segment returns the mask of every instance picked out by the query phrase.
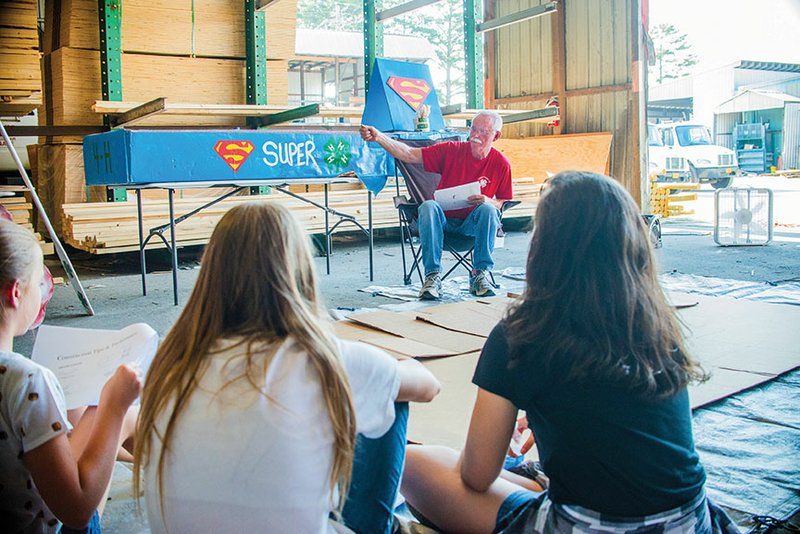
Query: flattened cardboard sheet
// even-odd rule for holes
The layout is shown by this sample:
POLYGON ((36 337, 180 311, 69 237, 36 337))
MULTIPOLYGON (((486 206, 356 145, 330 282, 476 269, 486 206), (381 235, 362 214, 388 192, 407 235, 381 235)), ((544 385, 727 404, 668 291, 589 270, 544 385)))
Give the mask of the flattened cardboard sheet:
MULTIPOLYGON (((486 338, 494 327, 502 318, 505 308, 500 301, 486 301, 488 302, 468 301, 430 307, 416 312, 416 316, 419 320, 427 322, 445 329, 479 336, 486 338)), ((503 301, 510 302, 510 300, 502 296, 503 301)))
POLYGON ((407 357, 420 359, 453 356, 457 355, 456 352, 422 343, 409 339, 392 336, 364 336, 360 341, 376 346, 382 349, 403 355, 407 357))
POLYGON ((351 321, 405 338, 435 348, 445 349, 454 355, 481 350, 485 341, 483 338, 465 333, 452 331, 416 320, 416 312, 394 312, 379 310, 379 311, 357 314, 350 317, 351 321))
MULTIPOLYGON (((333 322, 333 328, 336 335, 342 339, 352 341, 362 341, 366 338, 370 338, 374 339, 382 337, 398 339, 403 339, 393 335, 356 324, 346 320, 333 322)), ((396 352, 392 349, 381 347, 388 353, 395 358, 400 360, 409 358, 402 352, 396 352)), ((387 342, 389 345, 391 342, 387 342)))
MULTIPOLYGON (((691 294, 683 296, 699 302, 697 306, 679 310, 678 314, 688 328, 686 334, 688 350, 706 366, 754 373, 758 375, 777 375, 800 366, 800 307, 780 304, 771 304, 747 300, 691 294)), ((754 382, 746 387, 757 384, 759 380, 755 377, 754 382)))

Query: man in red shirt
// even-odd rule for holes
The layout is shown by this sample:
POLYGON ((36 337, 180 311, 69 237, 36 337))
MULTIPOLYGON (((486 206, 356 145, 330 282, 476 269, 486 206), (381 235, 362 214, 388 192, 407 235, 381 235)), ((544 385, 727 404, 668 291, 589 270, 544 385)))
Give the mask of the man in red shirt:
POLYGON ((394 157, 404 162, 423 164, 425 171, 439 173, 441 177, 437 190, 475 182, 479 182, 481 194, 468 197, 469 207, 445 212, 435 200, 424 201, 419 208, 418 225, 426 280, 418 296, 423 299, 439 299, 441 290, 441 258, 445 231, 474 237, 473 270, 470 277, 470 292, 477 296, 495 295, 486 275, 494 266, 492 256, 496 234, 500 224, 500 208, 504 201, 512 199, 511 169, 508 160, 491 145, 501 136, 502 119, 496 112, 482 111, 473 118, 468 141, 442 143, 422 148, 411 147, 387 136, 371 126, 361 125, 360 134, 365 141, 376 142, 394 157))

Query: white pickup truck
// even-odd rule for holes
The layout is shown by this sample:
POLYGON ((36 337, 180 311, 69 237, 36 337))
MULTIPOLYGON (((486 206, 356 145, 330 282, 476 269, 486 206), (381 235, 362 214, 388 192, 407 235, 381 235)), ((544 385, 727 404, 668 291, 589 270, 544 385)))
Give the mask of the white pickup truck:
POLYGON ((648 125, 648 150, 651 174, 655 173, 661 181, 682 181, 694 183, 709 183, 715 188, 724 188, 730 186, 734 176, 739 174, 735 153, 731 150, 714 144, 709 129, 703 125, 686 122, 655 124, 648 125))

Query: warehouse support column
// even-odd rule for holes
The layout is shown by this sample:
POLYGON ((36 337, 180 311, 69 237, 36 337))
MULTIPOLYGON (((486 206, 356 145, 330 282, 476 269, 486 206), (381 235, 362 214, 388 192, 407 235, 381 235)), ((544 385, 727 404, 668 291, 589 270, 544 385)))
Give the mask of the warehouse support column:
MULTIPOLYGON (((100 58, 102 93, 103 101, 122 101, 122 78, 121 57, 122 53, 121 32, 121 10, 122 6, 120 0, 98 0, 99 31, 100 45, 100 58)), ((107 188, 107 201, 112 202, 122 202, 127 200, 127 190, 107 188)), ((111 126, 111 118, 105 114, 104 121, 105 126, 111 126)))
POLYGON ((468 109, 482 109, 484 105, 482 62, 482 35, 477 33, 476 20, 476 0, 464 0, 463 7, 463 19, 465 66, 465 78, 466 104, 468 109))
MULTIPOLYGON (((266 33, 266 16, 264 12, 257 10, 257 0, 245 0, 244 6, 246 50, 246 103, 250 105, 264 105, 268 103, 267 80, 266 33)), ((269 194, 272 189, 268 186, 256 186, 250 188, 250 193, 255 195, 262 194, 269 194)), ((248 118, 248 123, 253 127, 258 127, 259 123, 258 118, 248 118)))

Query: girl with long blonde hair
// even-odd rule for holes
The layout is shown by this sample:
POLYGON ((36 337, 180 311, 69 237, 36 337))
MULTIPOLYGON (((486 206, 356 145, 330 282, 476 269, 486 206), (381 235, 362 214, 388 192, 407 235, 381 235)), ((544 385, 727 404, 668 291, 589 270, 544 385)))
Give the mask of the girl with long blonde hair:
POLYGON ((707 499, 704 490, 705 474, 694 447, 687 384, 706 378, 704 372, 688 354, 678 322, 659 285, 651 243, 635 202, 620 184, 611 178, 588 172, 565 171, 552 178, 537 208, 536 224, 528 257, 525 292, 490 334, 472 379, 479 389, 464 450, 460 454, 445 448, 409 447, 402 489, 410 504, 447 532, 557 533, 570 534, 594 532, 676 534, 738 531, 724 512, 707 499), (547 489, 501 469, 511 436, 521 425, 532 430, 544 473, 550 479, 547 489), (517 420, 518 410, 525 410, 526 419, 517 420))
POLYGON ((384 463, 402 467, 406 408, 395 409, 395 401, 429 401, 440 389, 437 380, 416 361, 397 361, 375 348, 334 338, 322 311, 306 236, 287 209, 273 204, 252 203, 234 207, 220 220, 203 255, 199 277, 184 310, 162 344, 150 368, 143 393, 134 468, 137 475, 143 471, 145 499, 152 532, 326 532, 339 527, 328 518, 348 501, 343 522, 357 531, 384 532, 391 523, 391 507, 375 501, 393 499, 400 477, 375 472, 371 481, 351 480, 357 438, 370 442, 388 433, 393 447, 366 445, 371 454, 384 455, 384 463), (347 493, 351 485, 365 491, 347 493), (380 483, 380 490, 368 485, 380 483))

